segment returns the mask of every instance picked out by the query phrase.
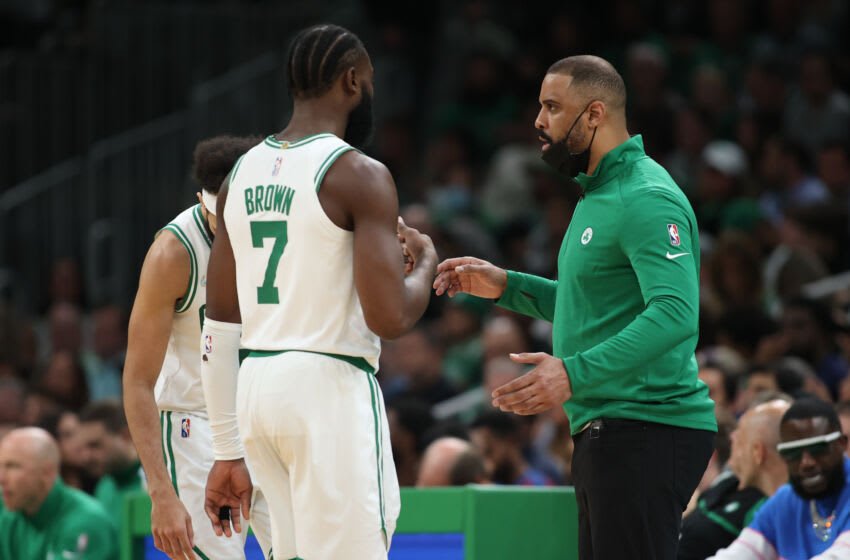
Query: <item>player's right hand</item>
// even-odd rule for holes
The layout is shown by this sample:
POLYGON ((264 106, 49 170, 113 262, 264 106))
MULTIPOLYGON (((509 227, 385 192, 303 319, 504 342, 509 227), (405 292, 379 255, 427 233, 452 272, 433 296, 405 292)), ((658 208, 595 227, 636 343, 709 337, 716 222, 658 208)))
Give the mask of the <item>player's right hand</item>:
POLYGON ((215 461, 208 475, 205 494, 205 511, 217 536, 225 535, 231 537, 234 529, 236 533, 241 533, 241 516, 248 520, 253 490, 253 486, 244 459, 237 460, 215 461), (222 515, 223 510, 229 512, 226 517, 222 515))
MULTIPOLYGON (((436 258, 436 250, 432 239, 426 234, 422 233, 416 229, 406 225, 401 217, 399 217, 397 234, 403 248, 403 253, 408 260, 412 260, 411 271, 427 252, 433 252, 436 258)), ((407 267, 410 263, 406 262, 406 273, 408 273, 407 267)))
POLYGON ((507 285, 507 272, 484 260, 472 257, 448 258, 438 265, 436 277, 433 284, 433 288, 438 296, 447 293, 451 298, 458 293, 468 293, 477 297, 495 299, 501 297, 507 285))
POLYGON ((183 504, 175 494, 171 492, 163 497, 152 499, 151 520, 151 528, 155 547, 163 552, 172 560, 183 560, 187 558, 194 558, 193 547, 193 533, 191 517, 183 504))

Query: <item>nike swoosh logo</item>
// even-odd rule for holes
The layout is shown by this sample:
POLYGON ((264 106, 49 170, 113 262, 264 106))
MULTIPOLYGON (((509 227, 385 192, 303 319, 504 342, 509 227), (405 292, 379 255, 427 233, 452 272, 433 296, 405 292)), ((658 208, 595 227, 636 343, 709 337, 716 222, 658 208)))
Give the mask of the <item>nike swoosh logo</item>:
POLYGON ((668 251, 666 254, 666 258, 670 260, 674 260, 683 256, 691 254, 686 252, 684 253, 680 253, 672 254, 668 251))

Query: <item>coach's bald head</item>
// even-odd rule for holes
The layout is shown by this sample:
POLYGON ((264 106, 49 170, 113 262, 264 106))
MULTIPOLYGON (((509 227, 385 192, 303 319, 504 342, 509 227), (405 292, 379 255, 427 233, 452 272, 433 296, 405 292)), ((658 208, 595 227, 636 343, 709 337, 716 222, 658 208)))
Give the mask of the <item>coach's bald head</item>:
POLYGON ((19 511, 30 516, 38 512, 57 480, 61 458, 59 448, 52 436, 41 428, 28 427, 16 429, 8 433, 0 443, 0 489, 2 489, 4 505, 9 511, 19 511))
POLYGON ((416 485, 418 487, 452 486, 451 472, 461 455, 472 447, 468 441, 453 437, 444 437, 436 440, 428 446, 424 453, 416 485))

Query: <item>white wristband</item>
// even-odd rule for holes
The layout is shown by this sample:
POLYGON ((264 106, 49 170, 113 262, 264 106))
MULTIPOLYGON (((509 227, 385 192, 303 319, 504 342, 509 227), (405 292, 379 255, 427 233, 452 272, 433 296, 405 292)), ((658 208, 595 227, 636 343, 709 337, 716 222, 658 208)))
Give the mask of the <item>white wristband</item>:
POLYGON ((236 394, 239 363, 239 350, 241 334, 241 325, 216 321, 206 317, 201 338, 201 377, 212 437, 214 460, 231 460, 243 458, 245 454, 238 428, 236 410, 236 394))

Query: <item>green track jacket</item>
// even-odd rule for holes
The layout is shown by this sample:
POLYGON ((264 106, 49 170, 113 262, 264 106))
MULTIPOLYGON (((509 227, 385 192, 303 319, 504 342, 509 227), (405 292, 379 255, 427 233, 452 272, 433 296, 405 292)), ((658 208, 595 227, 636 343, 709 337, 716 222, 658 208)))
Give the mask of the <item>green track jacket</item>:
POLYGON ((581 174, 576 178, 584 192, 574 214, 559 253, 557 281, 509 271, 506 290, 498 302, 499 306, 553 323, 553 354, 563 360, 572 385, 573 396, 565 405, 574 435, 593 419, 605 417, 643 420, 676 426, 716 431, 714 407, 705 384, 698 380, 694 353, 698 338, 699 284, 700 254, 697 223, 691 205, 667 172, 644 153, 642 138, 638 134, 603 156, 593 176, 581 174))

